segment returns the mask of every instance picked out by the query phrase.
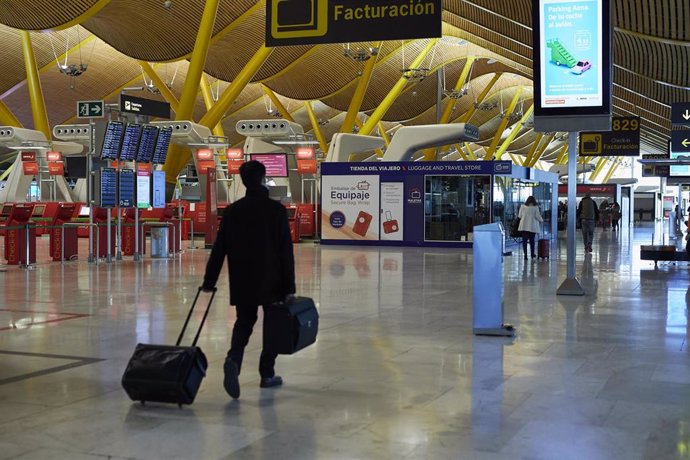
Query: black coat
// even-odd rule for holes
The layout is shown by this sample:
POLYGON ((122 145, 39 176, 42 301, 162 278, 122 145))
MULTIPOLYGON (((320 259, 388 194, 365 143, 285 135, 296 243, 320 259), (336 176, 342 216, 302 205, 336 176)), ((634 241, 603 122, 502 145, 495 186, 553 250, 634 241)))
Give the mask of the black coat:
POLYGON ((294 255, 286 208, 279 203, 268 198, 268 191, 263 187, 256 189, 249 189, 245 197, 237 201, 226 209, 206 268, 203 287, 210 288, 215 286, 223 264, 224 256, 228 260, 230 283, 230 304, 235 305, 267 305, 284 299, 287 294, 295 294, 294 255))

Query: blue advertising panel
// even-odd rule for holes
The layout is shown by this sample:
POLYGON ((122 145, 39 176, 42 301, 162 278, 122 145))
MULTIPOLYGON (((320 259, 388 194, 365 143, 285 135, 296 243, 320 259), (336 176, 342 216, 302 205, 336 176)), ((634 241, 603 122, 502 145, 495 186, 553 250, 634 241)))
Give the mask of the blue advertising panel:
POLYGON ((166 206, 165 195, 165 171, 153 171, 153 193, 152 208, 163 208, 166 206))
POLYGON ((129 208, 134 206, 135 190, 135 179, 134 170, 128 169, 122 169, 119 174, 119 206, 125 208, 129 208))

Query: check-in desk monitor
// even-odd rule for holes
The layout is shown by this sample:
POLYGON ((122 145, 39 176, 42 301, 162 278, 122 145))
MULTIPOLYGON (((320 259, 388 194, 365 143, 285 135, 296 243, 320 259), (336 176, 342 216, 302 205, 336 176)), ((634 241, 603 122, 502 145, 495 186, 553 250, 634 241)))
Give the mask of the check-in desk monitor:
POLYGON ((35 205, 35 206, 32 213, 32 217, 43 217, 46 207, 46 205, 35 205))
POLYGON ((128 124, 124 133, 120 155, 120 159, 123 161, 134 161, 138 149, 142 131, 142 126, 139 124, 128 124))

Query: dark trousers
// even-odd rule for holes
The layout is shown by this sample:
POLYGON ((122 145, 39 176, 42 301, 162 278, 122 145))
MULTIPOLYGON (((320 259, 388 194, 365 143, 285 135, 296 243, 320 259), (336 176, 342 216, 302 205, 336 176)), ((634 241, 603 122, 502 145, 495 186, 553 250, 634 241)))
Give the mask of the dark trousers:
MULTIPOLYGON (((237 318, 233 328, 233 332, 231 342, 231 347, 227 355, 237 366, 239 375, 241 368, 245 348, 248 343, 257 319, 258 309, 258 305, 236 305, 237 318)), ((262 350, 259 365, 259 371, 261 378, 269 378, 275 376, 274 367, 277 354, 262 350)))
POLYGON ((528 242, 530 247, 532 257, 536 257, 535 248, 535 239, 536 233, 527 231, 522 231, 522 240, 523 246, 524 256, 527 257, 527 248, 528 242))

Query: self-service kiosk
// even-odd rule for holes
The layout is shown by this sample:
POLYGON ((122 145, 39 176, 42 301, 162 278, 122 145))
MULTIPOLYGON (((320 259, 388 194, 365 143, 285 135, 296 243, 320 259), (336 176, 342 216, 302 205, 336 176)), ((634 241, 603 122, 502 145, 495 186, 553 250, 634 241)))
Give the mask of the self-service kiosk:
POLYGON ((13 205, 5 222, 5 258, 9 265, 28 265, 36 262, 36 232, 35 225, 29 223, 33 212, 34 207, 34 203, 20 203, 13 205))
POLYGON ((62 227, 63 224, 70 222, 77 212, 78 204, 74 203, 59 203, 50 223, 50 253, 53 261, 70 260, 76 260, 78 256, 78 229, 75 227, 62 227), (64 248, 64 260, 63 257, 63 246, 64 248))

